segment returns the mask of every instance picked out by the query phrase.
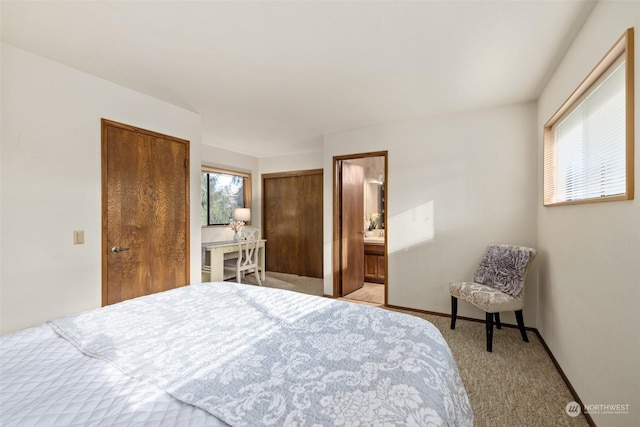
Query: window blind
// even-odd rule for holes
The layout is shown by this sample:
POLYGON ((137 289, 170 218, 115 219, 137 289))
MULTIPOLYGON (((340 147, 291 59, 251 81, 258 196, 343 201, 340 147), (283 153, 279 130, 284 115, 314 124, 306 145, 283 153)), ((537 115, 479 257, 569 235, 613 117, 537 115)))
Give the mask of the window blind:
POLYGON ((554 203, 619 195, 626 192, 625 76, 625 58, 623 54, 612 65, 571 108, 551 128, 555 141, 553 150, 548 154, 554 157, 553 161, 555 169, 554 180, 548 187, 552 189, 552 198, 549 202, 554 203))

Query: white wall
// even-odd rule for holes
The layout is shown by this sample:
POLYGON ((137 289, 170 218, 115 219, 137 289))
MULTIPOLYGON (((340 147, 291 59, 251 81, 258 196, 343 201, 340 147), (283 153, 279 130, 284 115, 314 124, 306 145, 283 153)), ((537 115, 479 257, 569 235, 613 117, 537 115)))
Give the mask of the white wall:
MULTIPOLYGON (((325 137, 324 171, 332 171, 333 156, 367 152, 388 150, 388 223, 387 231, 389 251, 388 270, 388 304, 450 314, 449 281, 470 280, 487 245, 492 242, 504 242, 536 247, 536 105, 529 103, 423 119, 333 134, 325 137)), ((325 249, 325 294, 333 295, 332 260, 332 173, 325 173, 324 233, 325 249)), ((527 297, 524 312, 526 325, 536 327, 536 269, 535 263, 527 283, 527 297)), ((484 313, 466 304, 460 304, 459 315, 484 319, 484 313)), ((516 323, 511 313, 504 321, 516 323)))
POLYGON ((321 169, 324 167, 323 160, 323 150, 318 151, 314 151, 283 156, 278 156, 262 158, 259 160, 260 172, 262 174, 275 173, 306 170, 321 169))
MULTIPOLYGON (((8 45, 1 44, 2 96, 1 187, 2 219, 0 305, 0 334, 40 323, 53 318, 99 307, 101 300, 101 117, 189 140, 191 169, 191 206, 200 207, 200 145, 201 123, 199 115, 149 97, 8 45), (86 245, 73 245, 72 230, 85 230, 86 245)), ((195 282, 200 280, 200 209, 191 209, 191 277, 195 282)))
POLYGON ((592 415, 596 424, 610 426, 640 425, 640 204, 638 200, 640 187, 640 153, 638 136, 640 105, 640 65, 638 61, 638 35, 640 31, 640 2, 599 2, 539 99, 538 114, 538 168, 542 171, 542 126, 567 98, 626 29, 635 26, 636 53, 635 58, 635 176, 636 200, 632 201, 549 207, 542 207, 542 174, 538 179, 538 238, 541 259, 539 277, 539 330, 570 381, 585 404, 629 404, 630 415, 592 415))

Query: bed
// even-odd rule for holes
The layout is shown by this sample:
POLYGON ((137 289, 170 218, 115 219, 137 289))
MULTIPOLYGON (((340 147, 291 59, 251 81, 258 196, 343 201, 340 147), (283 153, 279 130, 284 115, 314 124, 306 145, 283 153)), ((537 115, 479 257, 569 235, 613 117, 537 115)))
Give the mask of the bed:
POLYGON ((412 315, 288 291, 224 282, 192 285, 135 299, 64 318, 0 337, 0 414, 2 426, 47 425, 81 426, 94 425, 125 426, 225 426, 430 425, 473 426, 473 416, 468 397, 449 349, 440 332, 430 323, 412 315))

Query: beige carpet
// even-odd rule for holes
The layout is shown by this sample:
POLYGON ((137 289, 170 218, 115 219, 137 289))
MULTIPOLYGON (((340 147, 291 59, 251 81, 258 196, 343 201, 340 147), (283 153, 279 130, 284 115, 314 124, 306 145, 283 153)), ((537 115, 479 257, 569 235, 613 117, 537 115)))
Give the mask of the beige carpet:
MULTIPOLYGON (((468 394, 473 409, 476 427, 547 426, 589 426, 582 414, 575 418, 569 417, 565 412, 565 407, 573 398, 535 333, 528 331, 529 343, 523 342, 517 329, 505 327, 494 332, 493 353, 486 352, 484 323, 461 320, 457 321, 455 331, 449 328, 451 318, 405 311, 408 314, 419 316, 433 323, 441 332, 449 344, 468 394)), ((263 285, 316 295, 323 295, 323 280, 319 279, 269 272, 263 285)), ((256 284, 255 279, 252 275, 245 277, 246 283, 256 284)))

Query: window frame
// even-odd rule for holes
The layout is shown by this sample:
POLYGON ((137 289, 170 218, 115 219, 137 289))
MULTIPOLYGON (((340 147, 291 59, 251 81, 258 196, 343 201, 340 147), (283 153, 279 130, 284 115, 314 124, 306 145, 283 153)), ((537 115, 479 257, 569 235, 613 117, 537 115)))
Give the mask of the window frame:
MULTIPOLYGON (((244 181, 243 183, 244 193, 243 197, 244 203, 243 207, 251 209, 252 191, 251 182, 252 184, 252 178, 251 173, 238 170, 215 167, 202 165, 200 174, 202 180, 202 174, 207 173, 214 173, 238 176, 242 177, 244 181)), ((207 225, 201 223, 201 228, 223 227, 227 227, 229 223, 219 224, 209 224, 209 218, 208 205, 209 201, 207 197, 207 225)), ((250 225, 251 221, 246 222, 250 225)))
POLYGON ((630 200, 634 200, 634 68, 634 28, 628 28, 562 105, 551 117, 544 126, 543 163, 543 206, 556 206, 603 202, 630 200), (625 156, 625 193, 608 196, 561 201, 554 201, 556 170, 554 159, 555 147, 555 133, 552 127, 569 112, 573 110, 582 100, 584 94, 590 91, 593 86, 624 54, 625 65, 625 143, 626 147, 625 156))

